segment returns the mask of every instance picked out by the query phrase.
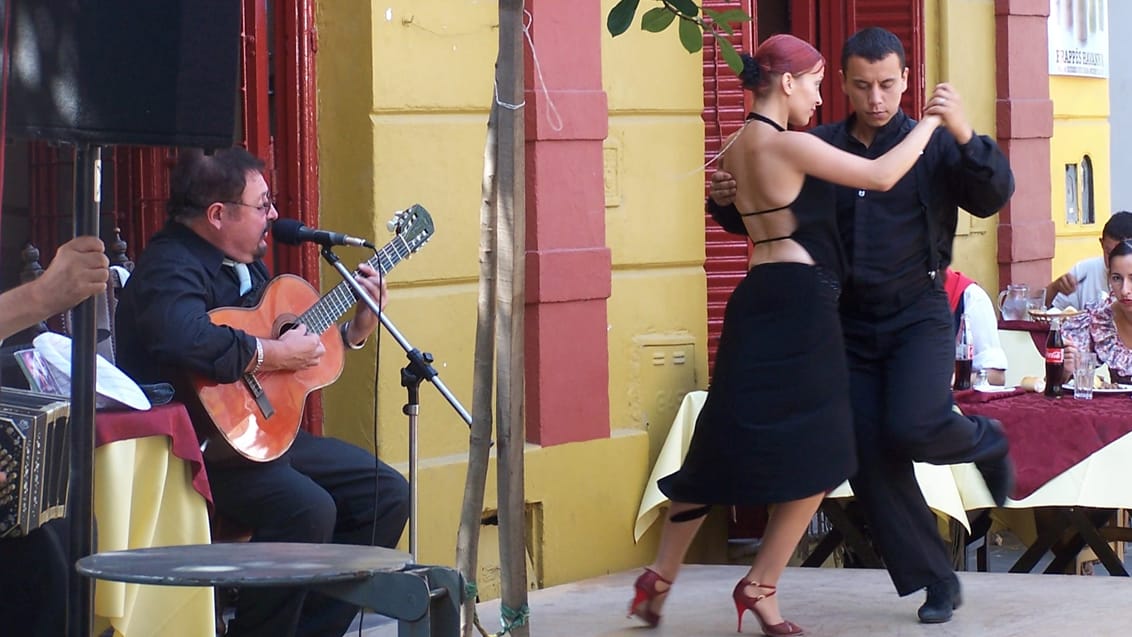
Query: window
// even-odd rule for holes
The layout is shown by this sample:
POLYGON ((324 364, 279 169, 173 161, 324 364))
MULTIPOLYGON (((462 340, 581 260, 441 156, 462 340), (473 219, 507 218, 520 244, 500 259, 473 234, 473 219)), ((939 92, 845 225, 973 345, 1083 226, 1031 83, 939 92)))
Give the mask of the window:
POLYGON ((1078 164, 1065 164, 1065 220, 1066 224, 1078 224, 1078 213, 1080 206, 1078 183, 1078 164))
POLYGON ((1087 225, 1095 223, 1095 208, 1094 173, 1091 158, 1086 154, 1079 163, 1065 164, 1065 224, 1070 225, 1087 225))

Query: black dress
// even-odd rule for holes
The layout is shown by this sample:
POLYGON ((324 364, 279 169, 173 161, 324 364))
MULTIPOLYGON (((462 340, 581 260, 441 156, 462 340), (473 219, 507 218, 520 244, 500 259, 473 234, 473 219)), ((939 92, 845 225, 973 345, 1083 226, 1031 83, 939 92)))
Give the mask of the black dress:
POLYGON ((771 263, 754 266, 735 290, 727 306, 712 381, 682 468, 659 481, 659 489, 672 501, 702 504, 767 504, 798 499, 834 488, 857 470, 846 361, 838 310, 839 285, 844 265, 834 211, 834 187, 827 182, 807 176, 796 200, 789 207, 798 223, 791 238, 808 250, 816 264, 771 263))

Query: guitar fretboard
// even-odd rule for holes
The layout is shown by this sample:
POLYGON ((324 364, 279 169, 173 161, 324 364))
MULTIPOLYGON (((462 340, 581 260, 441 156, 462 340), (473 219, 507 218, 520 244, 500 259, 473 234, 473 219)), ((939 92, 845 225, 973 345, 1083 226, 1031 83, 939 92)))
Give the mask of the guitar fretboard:
MULTIPOLYGON (((355 304, 357 300, 348 282, 342 281, 299 317, 298 322, 306 326, 311 333, 322 334, 355 304)), ((367 260, 367 263, 376 269, 384 276, 397 264, 412 254, 420 244, 417 239, 411 244, 399 235, 377 251, 376 255, 367 260)))

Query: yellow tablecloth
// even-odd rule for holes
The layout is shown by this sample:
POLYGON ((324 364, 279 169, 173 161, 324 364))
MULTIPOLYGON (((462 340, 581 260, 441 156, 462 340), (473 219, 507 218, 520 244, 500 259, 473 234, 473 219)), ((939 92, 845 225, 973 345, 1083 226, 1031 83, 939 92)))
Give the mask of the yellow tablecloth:
MULTIPOLYGON (((93 505, 97 523, 98 552, 168 545, 209 543, 210 536, 207 506, 203 497, 192 488, 192 477, 188 463, 172 454, 168 436, 148 436, 109 443, 95 448, 94 467, 95 493, 93 505)), ((94 613, 109 620, 118 635, 129 637, 198 637, 214 635, 214 597, 212 588, 149 586, 96 581, 94 613)))
MULTIPOLYGON (((1132 508, 1132 489, 1126 488, 1132 481, 1132 433, 1106 446, 1048 482, 1027 497, 1019 501, 1008 500, 1005 506, 1009 508, 1025 508, 1047 506, 1081 506, 1111 508, 1132 508)), ((972 463, 942 466, 915 462, 916 476, 926 501, 932 509, 957 521, 969 530, 966 511, 995 506, 978 471, 972 463)), ((680 467, 690 442, 696 419, 706 397, 706 392, 696 391, 685 395, 647 483, 640 505, 634 529, 635 540, 639 540, 659 516, 660 508, 668 501, 657 487, 657 481, 680 467)), ((830 497, 850 497, 852 491, 847 481, 831 492, 830 497)))

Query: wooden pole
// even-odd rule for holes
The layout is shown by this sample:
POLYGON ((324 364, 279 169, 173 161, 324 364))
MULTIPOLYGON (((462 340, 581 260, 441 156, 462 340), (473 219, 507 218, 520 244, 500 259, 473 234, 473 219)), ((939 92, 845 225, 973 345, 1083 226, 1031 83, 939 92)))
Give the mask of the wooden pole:
MULTIPOLYGON (((496 170, 498 107, 494 102, 490 110, 484 153, 484 166, 482 186, 480 246, 479 250, 480 272, 473 377, 472 422, 469 445, 469 454, 463 502, 457 540, 457 567, 467 582, 475 584, 478 573, 478 554, 484 497, 491 448, 494 351, 496 241, 495 221, 498 196, 496 170)), ((475 626, 476 595, 467 595, 461 611, 461 636, 472 637, 475 626)))
POLYGON ((501 607, 505 630, 518 637, 529 636, 526 564, 524 467, 523 460, 525 429, 523 406, 524 393, 525 213, 525 161, 524 90, 523 0, 500 0, 499 60, 496 77, 499 112, 497 169, 498 182, 496 334, 497 360, 497 437, 500 562, 502 571, 502 592, 501 607))

